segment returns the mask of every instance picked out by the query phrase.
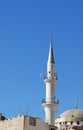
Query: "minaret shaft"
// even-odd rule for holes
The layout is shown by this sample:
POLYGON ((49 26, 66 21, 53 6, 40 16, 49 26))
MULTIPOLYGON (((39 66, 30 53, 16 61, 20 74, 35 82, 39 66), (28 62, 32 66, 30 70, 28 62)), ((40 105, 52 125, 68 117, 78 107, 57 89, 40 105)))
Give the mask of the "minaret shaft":
MULTIPOLYGON (((45 77, 44 81, 46 85, 46 98, 43 102, 43 104, 42 104, 45 110, 45 122, 50 124, 53 125, 54 125, 54 117, 56 109, 57 109, 58 103, 56 100, 55 91, 55 86, 57 79, 57 77, 54 72, 54 59, 53 55, 52 42, 50 43, 50 48, 49 53, 47 65, 47 75, 45 77)), ((52 41, 52 37, 51 40, 52 41)))

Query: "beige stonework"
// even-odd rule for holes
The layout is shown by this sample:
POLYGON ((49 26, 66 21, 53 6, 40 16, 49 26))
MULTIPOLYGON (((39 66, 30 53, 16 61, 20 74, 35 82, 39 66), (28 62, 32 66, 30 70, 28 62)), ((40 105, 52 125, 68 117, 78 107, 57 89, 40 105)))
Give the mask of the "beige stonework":
POLYGON ((70 126, 62 128, 57 128, 57 130, 83 130, 83 126, 70 126))
POLYGON ((0 130, 25 130, 23 129, 24 125, 24 116, 17 116, 19 117, 15 117, 3 120, 0 121, 0 130))
POLYGON ((23 116, 19 116, 7 119, 1 120, 0 121, 0 130, 56 130, 56 127, 55 126, 51 126, 48 124, 41 121, 41 119, 27 116, 21 115, 23 116))

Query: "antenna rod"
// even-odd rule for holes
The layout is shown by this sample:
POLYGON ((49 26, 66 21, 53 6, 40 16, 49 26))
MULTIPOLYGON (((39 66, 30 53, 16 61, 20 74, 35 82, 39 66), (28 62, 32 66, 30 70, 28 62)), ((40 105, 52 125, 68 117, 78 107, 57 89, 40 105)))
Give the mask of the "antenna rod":
POLYGON ((78 109, 78 99, 76 99, 75 104, 75 108, 78 109))

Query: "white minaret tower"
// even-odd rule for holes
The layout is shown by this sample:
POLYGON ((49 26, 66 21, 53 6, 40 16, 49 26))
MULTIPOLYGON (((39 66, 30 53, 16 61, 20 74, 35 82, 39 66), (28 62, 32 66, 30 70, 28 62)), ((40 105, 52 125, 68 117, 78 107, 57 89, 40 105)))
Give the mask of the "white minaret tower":
POLYGON ((55 116, 54 118, 55 112, 57 109, 57 108, 59 101, 56 100, 55 91, 55 85, 57 81, 57 76, 54 72, 54 64, 55 66, 53 53, 52 42, 52 35, 50 38, 50 47, 48 59, 47 66, 47 75, 45 77, 44 81, 46 85, 46 100, 45 98, 42 102, 42 104, 45 110, 45 122, 51 124, 49 125, 54 125, 54 120, 55 116))

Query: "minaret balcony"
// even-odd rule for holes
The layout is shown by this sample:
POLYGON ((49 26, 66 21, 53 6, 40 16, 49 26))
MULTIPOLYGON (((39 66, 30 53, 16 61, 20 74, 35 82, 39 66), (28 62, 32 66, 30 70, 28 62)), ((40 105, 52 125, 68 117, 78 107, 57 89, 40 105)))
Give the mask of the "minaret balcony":
POLYGON ((47 78, 47 80, 51 79, 54 80, 58 80, 57 73, 53 74, 55 75, 46 75, 44 76, 44 80, 46 80, 47 78))
POLYGON ((45 103, 50 103, 59 104, 59 100, 57 100, 53 98, 49 98, 47 99, 42 99, 42 104, 45 103))

